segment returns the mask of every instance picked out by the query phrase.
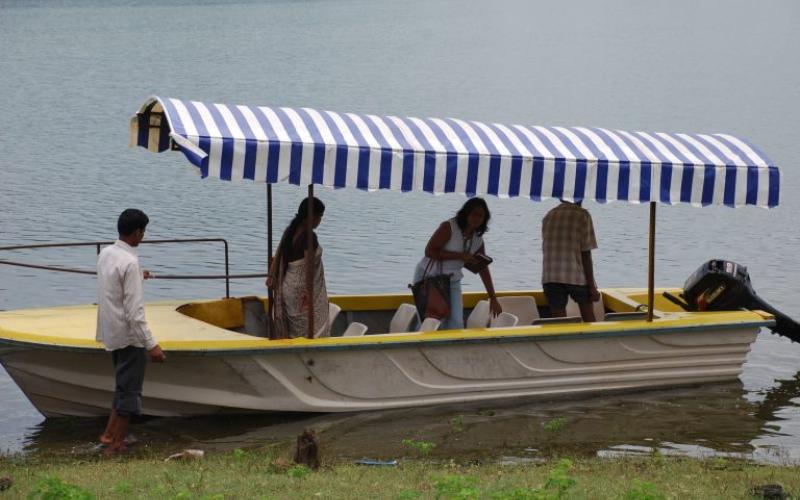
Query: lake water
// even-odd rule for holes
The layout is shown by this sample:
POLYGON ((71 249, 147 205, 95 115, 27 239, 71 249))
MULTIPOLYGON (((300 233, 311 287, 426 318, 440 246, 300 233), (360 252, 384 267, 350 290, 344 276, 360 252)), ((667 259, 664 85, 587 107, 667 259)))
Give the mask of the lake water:
MULTIPOLYGON (((794 163, 800 155, 800 59, 800 4, 793 1, 560 2, 419 0, 399 2, 365 0, 253 1, 0 0, 0 245, 114 238, 116 214, 130 206, 143 208, 151 217, 148 238, 224 237, 232 243, 232 273, 263 273, 266 243, 264 186, 198 179, 181 155, 128 149, 128 119, 151 94, 215 102, 293 106, 405 116, 448 116, 506 123, 601 126, 631 130, 733 133, 759 144, 783 170, 781 206, 776 209, 658 207, 657 286, 681 285, 691 271, 708 258, 722 257, 748 265, 757 291, 789 316, 800 318, 799 176, 794 163)), ((800 346, 765 331, 754 345, 739 383, 565 402, 481 405, 354 415, 242 419, 221 425, 215 420, 151 420, 141 426, 141 433, 172 445, 239 446, 292 436, 308 422, 325 427, 329 453, 344 457, 398 455, 402 438, 433 439, 441 456, 519 457, 535 454, 544 447, 572 447, 604 455, 645 452, 655 446, 674 453, 744 455, 770 461, 800 460, 800 346), (544 424, 562 418, 567 433, 545 433, 544 424)), ((459 196, 320 190, 328 209, 320 230, 330 293, 403 292, 429 234, 464 202, 459 196)), ((494 218, 487 239, 497 289, 539 288, 541 218, 554 203, 489 199, 494 218)), ((646 280, 647 206, 589 203, 601 247, 594 255, 599 286, 645 286, 646 280)), ((45 422, 0 368, 0 450, 70 450, 93 439, 102 422, 45 422)), ((0 310, 94 301, 93 278, 0 266, 0 310)), ((142 248, 143 265, 158 273, 222 273, 221 251, 213 246, 142 248)), ((204 298, 224 295, 222 282, 154 282, 147 282, 146 298, 204 298)), ((93 248, 13 253, 20 260, 93 268, 93 248)), ((305 191, 292 186, 275 187, 276 227, 285 226, 305 191)), ((235 295, 264 293, 260 280, 234 282, 235 295)), ((478 289, 479 281, 468 276, 465 289, 478 289)))

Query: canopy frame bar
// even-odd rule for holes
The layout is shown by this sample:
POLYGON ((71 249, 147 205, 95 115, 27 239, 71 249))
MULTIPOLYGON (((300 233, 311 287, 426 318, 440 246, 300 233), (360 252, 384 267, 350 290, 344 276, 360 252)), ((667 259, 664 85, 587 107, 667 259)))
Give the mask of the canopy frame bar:
POLYGON ((306 278, 306 288, 307 298, 306 303, 308 307, 308 328, 307 337, 313 340, 315 331, 314 316, 314 283, 316 256, 316 250, 313 245, 313 233, 314 205, 313 201, 314 193, 313 183, 308 185, 307 206, 307 219, 306 230, 307 246, 305 258, 306 278))
POLYGON ((655 265, 655 240, 656 218, 656 202, 650 202, 649 217, 648 259, 648 301, 646 322, 653 322, 654 300, 655 265))

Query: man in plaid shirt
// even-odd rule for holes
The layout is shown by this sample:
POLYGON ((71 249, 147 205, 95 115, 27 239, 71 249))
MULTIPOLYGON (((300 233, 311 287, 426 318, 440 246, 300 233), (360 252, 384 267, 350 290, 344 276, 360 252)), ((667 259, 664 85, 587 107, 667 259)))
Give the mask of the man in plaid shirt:
POLYGON ((584 322, 595 321, 592 304, 600 299, 593 273, 591 250, 596 249, 597 245, 591 215, 577 203, 573 203, 562 200, 558 206, 550 210, 544 218, 542 227, 543 267, 542 284, 553 317, 565 317, 567 300, 570 295, 578 305, 584 322))

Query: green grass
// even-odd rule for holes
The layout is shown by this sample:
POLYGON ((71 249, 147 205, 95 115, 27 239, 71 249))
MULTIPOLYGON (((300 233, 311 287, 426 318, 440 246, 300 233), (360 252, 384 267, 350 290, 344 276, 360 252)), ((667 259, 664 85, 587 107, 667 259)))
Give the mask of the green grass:
POLYGON ((346 463, 325 465, 317 472, 288 462, 289 452, 270 449, 207 454, 205 459, 185 462, 164 462, 161 456, 78 460, 67 457, 0 457, 0 477, 12 477, 13 485, 7 492, 0 492, 0 500, 15 498, 73 499, 96 498, 218 499, 227 498, 300 498, 489 499, 618 499, 639 500, 677 498, 751 498, 751 488, 766 484, 780 484, 790 495, 800 496, 800 467, 761 465, 731 460, 701 460, 684 458, 650 457, 619 459, 558 458, 541 465, 504 466, 497 464, 471 465, 404 459, 399 467, 365 467, 346 463))

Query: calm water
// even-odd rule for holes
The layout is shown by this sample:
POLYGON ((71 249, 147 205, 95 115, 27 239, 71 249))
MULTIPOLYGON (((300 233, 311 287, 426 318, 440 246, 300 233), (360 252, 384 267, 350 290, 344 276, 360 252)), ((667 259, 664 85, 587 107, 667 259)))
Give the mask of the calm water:
MULTIPOLYGON (((233 273, 263 272, 265 257, 265 186, 198 180, 181 155, 128 149, 128 119, 149 94, 219 102, 295 106, 384 114, 443 116, 527 124, 600 126, 636 130, 733 133, 753 140, 783 168, 782 204, 776 210, 674 207, 659 207, 657 284, 678 285, 705 259, 721 256, 748 265, 758 292, 791 316, 800 318, 800 259, 797 255, 800 176, 793 165, 800 154, 800 64, 795 50, 800 44, 800 4, 792 1, 677 1, 666 3, 566 1, 536 4, 524 1, 464 2, 434 0, 399 2, 365 0, 214 2, 0 0, 0 245, 113 238, 117 213, 132 205, 150 214, 149 238, 221 236, 232 242, 233 273)), ((325 429, 329 452, 345 457, 398 455, 402 438, 433 439, 441 456, 516 457, 521 460, 549 447, 572 447, 604 455, 644 452, 653 447, 687 454, 742 454, 771 461, 800 460, 800 346, 765 332, 754 345, 740 383, 566 402, 482 405, 355 415, 242 419, 231 422, 150 420, 140 432, 175 447, 190 443, 225 447, 280 439, 311 423, 325 429), (544 432, 543 423, 563 417, 567 433, 544 432)), ((403 291, 428 235, 464 201, 460 197, 322 190, 321 197, 329 207, 319 234, 325 248, 329 291, 336 293, 403 291)), ((490 199, 494 217, 486 246, 495 259, 493 273, 498 289, 539 287, 540 219, 553 203, 490 199)), ((642 286, 646 283, 646 206, 590 204, 601 248, 594 254, 600 286, 642 286)), ((79 449, 93 438, 101 422, 45 422, 0 368, 0 449, 79 449)), ((0 267, 0 309, 92 302, 95 296, 92 278, 0 267)), ((220 250, 210 247, 143 248, 144 266, 161 273, 222 272, 220 250)), ((147 298, 194 298, 222 296, 222 283, 175 283, 160 281, 147 283, 147 298)), ((93 249, 14 254, 20 259, 92 268, 93 249)), ((285 225, 304 192, 289 185, 276 187, 276 226, 285 225)), ((234 283, 233 294, 264 293, 258 279, 234 283)), ((464 287, 477 290, 479 282, 468 277, 464 287)))

